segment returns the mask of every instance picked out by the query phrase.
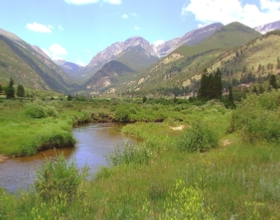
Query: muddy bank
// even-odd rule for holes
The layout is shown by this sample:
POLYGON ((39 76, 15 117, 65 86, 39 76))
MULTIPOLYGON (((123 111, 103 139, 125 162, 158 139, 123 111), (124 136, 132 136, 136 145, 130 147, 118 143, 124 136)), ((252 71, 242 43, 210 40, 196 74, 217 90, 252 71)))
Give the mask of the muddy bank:
POLYGON ((9 159, 9 157, 2 154, 0 154, 0 163, 5 161, 5 160, 9 159))

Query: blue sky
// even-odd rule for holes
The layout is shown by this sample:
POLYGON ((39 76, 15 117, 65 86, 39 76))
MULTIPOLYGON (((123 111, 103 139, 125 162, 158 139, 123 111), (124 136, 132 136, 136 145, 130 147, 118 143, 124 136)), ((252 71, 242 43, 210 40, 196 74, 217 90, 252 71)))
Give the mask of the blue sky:
POLYGON ((53 59, 63 59, 84 65, 88 64, 92 57, 105 48, 118 41, 124 41, 128 38, 134 36, 141 36, 152 43, 169 40, 181 36, 190 31, 203 25, 218 22, 225 24, 235 21, 241 22, 248 26, 253 27, 278 20, 280 20, 280 0, 165 0, 0 0, 0 28, 15 34, 30 44, 38 46, 44 50, 53 59))

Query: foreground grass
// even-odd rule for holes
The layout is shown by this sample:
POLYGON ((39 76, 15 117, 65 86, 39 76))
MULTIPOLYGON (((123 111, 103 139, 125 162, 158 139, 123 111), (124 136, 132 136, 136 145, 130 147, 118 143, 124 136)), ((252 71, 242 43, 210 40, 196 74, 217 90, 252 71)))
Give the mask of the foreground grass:
MULTIPOLYGON (((194 210, 198 208, 208 219, 229 219, 234 216, 238 219, 279 219, 280 198, 279 181, 280 170, 279 165, 280 152, 276 146, 261 143, 253 145, 243 143, 234 135, 225 137, 231 144, 227 146, 221 146, 206 153, 184 153, 170 149, 162 153, 160 157, 154 158, 147 164, 139 164, 121 165, 110 168, 103 168, 91 182, 85 181, 80 185, 73 201, 69 203, 62 199, 48 201, 40 197, 38 193, 32 192, 23 192, 17 197, 1 192, 0 214, 3 219, 30 219, 30 217, 37 219, 57 219, 61 218, 72 219, 154 219, 162 218, 167 219, 173 218, 182 219, 189 209, 194 210), (177 190, 176 185, 181 180, 184 187, 193 191, 177 190), (167 209, 183 210, 181 214, 167 213, 167 209), (188 210, 185 206, 187 201, 193 201, 188 210), (178 198, 183 198, 183 201, 178 201, 178 198), (200 210, 203 206, 205 211, 200 210)), ((193 219, 202 219, 197 215, 193 215, 193 219)))
MULTIPOLYGON (((58 192, 47 198, 43 196, 44 184, 40 184, 40 190, 34 186, 32 191, 22 192, 17 196, 0 191, 0 218, 7 219, 280 219, 280 188, 279 181, 280 169, 279 164, 280 150, 275 139, 266 139, 260 136, 258 129, 268 131, 274 127, 269 126, 261 127, 257 124, 251 129, 252 124, 246 114, 252 115, 249 106, 239 106, 231 118, 232 111, 224 108, 219 103, 209 102, 201 106, 180 106, 180 108, 169 106, 165 106, 169 115, 160 123, 143 123, 129 124, 122 129, 124 133, 142 139, 142 143, 135 147, 128 147, 123 151, 117 150, 107 157, 109 161, 113 159, 117 163, 112 163, 112 167, 103 167, 90 182, 85 178, 76 185, 73 191, 68 187, 58 189, 55 181, 61 181, 46 176, 49 190, 51 185, 51 192, 58 192), (208 139, 203 136, 210 136, 218 140, 217 144, 211 149, 197 148, 193 153, 180 146, 189 143, 188 138, 203 138, 202 143, 207 143, 208 139), (204 129, 200 130, 203 135, 193 132, 188 136, 191 129, 212 128, 211 133, 204 129), (244 130, 235 128, 237 122, 242 122, 244 130), (175 130, 171 128, 184 126, 184 130, 175 130), (202 127, 194 126, 198 121, 202 127), (233 131, 230 135, 227 131, 233 131), (244 118, 248 119, 246 124, 244 118), (171 110, 175 114, 170 114, 171 110)), ((264 109, 258 101, 263 99, 254 97, 257 106, 251 106, 254 111, 254 121, 264 109)), ((62 166, 57 176, 74 176, 64 170, 75 168, 62 166)), ((278 110, 269 106, 268 116, 278 110)), ((142 108, 131 112, 131 118, 135 111, 144 112, 142 108)), ((264 125, 269 125, 269 121, 263 119, 264 125)), ((277 100, 278 96, 274 94, 270 94, 277 100)), ((270 95, 265 93, 264 97, 270 95)), ((266 106, 268 102, 263 102, 266 106)), ((144 107, 149 109, 149 105, 144 107)), ((277 121, 277 117, 272 117, 277 121)))

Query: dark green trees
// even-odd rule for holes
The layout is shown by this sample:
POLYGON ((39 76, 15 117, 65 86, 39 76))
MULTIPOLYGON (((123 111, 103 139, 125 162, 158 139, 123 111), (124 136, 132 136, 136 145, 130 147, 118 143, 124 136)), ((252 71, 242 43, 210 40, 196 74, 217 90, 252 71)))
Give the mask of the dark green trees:
POLYGON ((14 94, 15 94, 15 90, 13 86, 14 84, 13 80, 14 79, 10 78, 10 82, 8 86, 8 87, 5 88, 5 92, 7 100, 8 99, 10 99, 15 97, 14 94))
POLYGON ((68 101, 70 101, 74 98, 70 95, 68 95, 67 98, 68 101))
POLYGON ((209 76, 206 69, 205 69, 202 75, 202 76, 199 89, 198 92, 198 96, 197 94, 198 99, 203 99, 207 100, 212 99, 220 99, 222 95, 222 91, 223 87, 221 75, 222 75, 220 69, 216 69, 218 70, 213 74, 215 75, 209 74, 209 76))
POLYGON ((19 97, 24 97, 25 93, 24 87, 22 85, 18 85, 16 94, 18 98, 19 97))
POLYGON ((143 96, 142 101, 144 104, 147 100, 147 97, 145 96, 143 96))
POLYGON ((2 85, 0 83, 0 93, 1 95, 3 88, 2 90, 2 85))
POLYGON ((270 84, 271 88, 276 89, 278 88, 276 77, 273 73, 270 77, 269 82, 269 86, 270 84))

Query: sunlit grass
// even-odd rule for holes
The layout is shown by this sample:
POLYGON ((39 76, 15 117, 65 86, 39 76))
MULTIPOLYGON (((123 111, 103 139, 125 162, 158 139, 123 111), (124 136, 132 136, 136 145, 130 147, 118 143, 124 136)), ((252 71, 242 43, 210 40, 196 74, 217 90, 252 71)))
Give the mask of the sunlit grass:
MULTIPOLYGON (((0 218, 9 219, 25 219, 31 216, 36 219, 42 218, 47 219, 63 218, 68 219, 148 219, 171 218, 180 219, 184 217, 186 213, 193 213, 194 219, 198 218, 196 214, 198 211, 206 219, 279 219, 280 197, 279 168, 280 148, 274 143, 257 140, 252 143, 244 141, 242 129, 229 134, 232 111, 226 109, 218 102, 209 102, 205 105, 199 106, 142 106, 135 110, 143 115, 151 108, 157 112, 165 110, 168 116, 162 123, 146 122, 140 122, 126 125, 122 131, 141 140, 138 151, 131 147, 125 152, 120 151, 113 156, 126 159, 109 167, 104 167, 89 181, 83 181, 76 191, 75 199, 69 203, 63 196, 58 199, 50 198, 52 202, 43 201, 36 192, 23 192, 16 197, 0 190, 0 218), (181 150, 179 145, 185 134, 197 121, 211 129, 215 137, 219 140, 216 146, 205 152, 198 152, 190 153, 181 150), (180 127, 184 130, 174 130, 173 127, 180 127), (138 161, 144 158, 144 163, 138 161), (184 210, 191 210, 194 212, 188 212, 184 210), (147 158, 145 152, 149 152, 147 158)), ((25 119, 20 116, 20 120, 13 119, 7 124, 2 116, 1 128, 6 128, 0 134, 1 141, 5 141, 10 145, 16 142, 18 137, 27 139, 33 143, 45 143, 51 140, 62 141, 61 135, 69 133, 74 122, 93 112, 105 111, 109 114, 113 112, 112 106, 99 106, 94 109, 97 103, 85 103, 84 109, 81 103, 68 102, 58 118, 51 117, 40 119, 25 119)), ((18 150, 25 148, 20 144, 18 150)), ((17 113, 12 111, 12 115, 17 113)), ((208 135, 207 131, 204 135, 208 135)))

